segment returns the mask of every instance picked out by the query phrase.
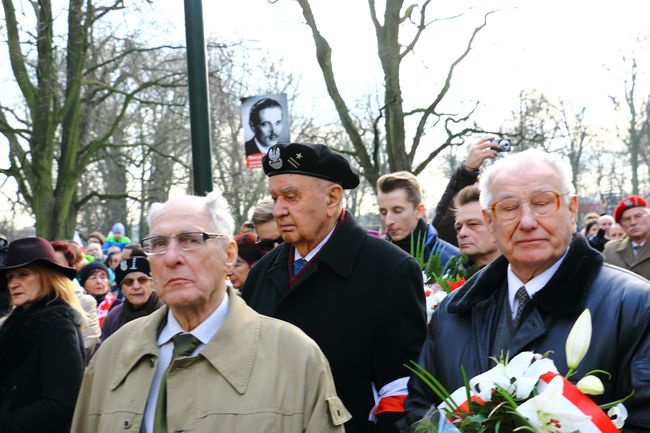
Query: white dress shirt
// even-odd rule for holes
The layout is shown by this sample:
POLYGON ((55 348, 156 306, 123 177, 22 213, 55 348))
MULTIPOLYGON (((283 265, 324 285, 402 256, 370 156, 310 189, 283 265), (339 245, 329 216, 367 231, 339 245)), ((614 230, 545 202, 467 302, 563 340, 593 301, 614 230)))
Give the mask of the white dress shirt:
POLYGON ((308 262, 317 254, 331 237, 338 224, 338 222, 331 230, 325 238, 311 251, 304 257, 299 253, 297 249, 294 248, 294 262, 299 259, 303 258, 308 262))
POLYGON ((549 268, 526 283, 523 283, 513 272, 509 263, 507 270, 508 292, 508 300, 511 308, 512 318, 514 321, 519 303, 515 296, 517 291, 520 287, 524 286, 531 300, 536 292, 540 291, 545 286, 555 273, 563 261, 567 253, 568 250, 549 268))

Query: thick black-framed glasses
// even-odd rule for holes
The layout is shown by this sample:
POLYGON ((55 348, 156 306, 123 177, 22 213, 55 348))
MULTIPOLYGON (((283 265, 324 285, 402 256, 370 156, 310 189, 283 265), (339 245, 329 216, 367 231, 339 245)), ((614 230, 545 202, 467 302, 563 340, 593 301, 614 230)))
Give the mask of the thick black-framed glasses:
POLYGON ((512 223, 520 219, 524 203, 527 203, 532 212, 539 217, 543 217, 551 215, 559 210, 561 203, 561 196, 567 193, 560 193, 553 191, 544 191, 533 194, 528 200, 523 200, 516 198, 507 198, 494 202, 491 207, 492 214, 498 223, 512 223))
POLYGON ((176 240, 182 251, 192 251, 200 248, 205 245, 206 241, 209 239, 214 239, 223 237, 227 237, 227 235, 218 233, 194 232, 184 232, 174 236, 153 236, 145 238, 141 241, 141 245, 144 251, 147 255, 157 255, 166 253, 168 249, 169 245, 172 240, 176 240))

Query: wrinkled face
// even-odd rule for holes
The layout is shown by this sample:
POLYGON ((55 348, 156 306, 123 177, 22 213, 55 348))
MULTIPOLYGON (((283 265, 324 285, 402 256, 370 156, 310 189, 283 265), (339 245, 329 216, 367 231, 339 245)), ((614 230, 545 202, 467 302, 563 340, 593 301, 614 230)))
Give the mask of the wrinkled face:
POLYGON ((8 289, 14 306, 19 307, 28 305, 45 295, 46 291, 44 290, 42 280, 40 275, 31 265, 19 268, 13 269, 7 271, 6 276, 8 283, 8 289))
POLYGON ((650 211, 646 208, 640 207, 636 207, 625 210, 622 214, 621 219, 621 225, 626 234, 633 240, 637 242, 644 242, 650 232, 650 211))
POLYGON ((274 240, 280 237, 280 234, 275 220, 271 220, 263 223, 257 224, 256 223, 255 227, 259 241, 268 240, 274 240))
POLYGON ((622 239, 625 235, 625 233, 622 227, 618 224, 614 223, 609 229, 609 238, 613 240, 618 240, 622 239))
POLYGON ((318 179, 308 176, 293 174, 282 174, 269 177, 269 190, 275 203, 273 213, 279 231, 284 241, 290 243, 298 248, 303 245, 310 245, 323 239, 327 235, 328 225, 328 199, 327 186, 318 179))
POLYGON ((110 282, 109 278, 107 274, 104 270, 98 269, 87 278, 84 284, 84 289, 90 294, 95 296, 99 296, 107 293, 110 289, 110 282))
POLYGON ((483 257, 494 255, 498 249, 496 241, 493 235, 489 230, 483 218, 479 202, 476 201, 463 204, 456 212, 455 225, 456 234, 459 248, 462 254, 473 259, 479 259, 483 257))
POLYGON ((97 260, 103 260, 103 253, 101 245, 98 243, 89 243, 86 248, 86 252, 90 255, 91 255, 97 260))
POLYGON ((387 193, 379 191, 377 197, 377 201, 380 212, 380 216, 383 223, 388 234, 393 241, 399 241, 407 237, 415 229, 420 218, 424 217, 424 205, 415 206, 412 202, 408 201, 408 196, 405 189, 399 188, 387 193))
POLYGON ((283 127, 282 120, 282 110, 278 107, 263 108, 259 113, 259 123, 255 124, 251 124, 251 128, 254 130, 257 141, 265 147, 269 147, 278 143, 279 135, 282 131, 283 127))
POLYGON ((569 244, 575 229, 578 205, 577 196, 571 196, 567 204, 566 195, 561 197, 559 210, 543 217, 535 215, 527 202, 536 193, 547 191, 563 193, 558 177, 552 168, 544 164, 534 165, 525 169, 503 170, 496 174, 491 190, 493 203, 506 198, 513 198, 523 201, 520 217, 514 221, 502 223, 495 219, 491 211, 482 211, 490 229, 495 236, 499 248, 511 264, 513 271, 522 281, 526 282, 547 269, 562 256, 569 244))
MULTIPOLYGON (((165 253, 149 256, 151 272, 159 298, 173 310, 187 308, 213 310, 219 306, 226 290, 225 277, 236 258, 237 247, 235 241, 218 238, 208 240, 199 248, 189 251, 183 251, 175 240, 171 240, 165 253)), ((215 232, 215 228, 205 204, 192 200, 168 202, 158 211, 151 227, 151 235, 172 237, 184 232, 215 232)))
POLYGON ((152 293, 153 289, 152 279, 144 273, 139 271, 137 272, 132 272, 126 275, 121 282, 121 288, 127 300, 136 307, 139 307, 146 303, 152 293))
POLYGON ((232 270, 229 275, 232 286, 237 289, 241 289, 244 284, 251 267, 247 262, 240 257, 238 257, 236 262, 232 270))

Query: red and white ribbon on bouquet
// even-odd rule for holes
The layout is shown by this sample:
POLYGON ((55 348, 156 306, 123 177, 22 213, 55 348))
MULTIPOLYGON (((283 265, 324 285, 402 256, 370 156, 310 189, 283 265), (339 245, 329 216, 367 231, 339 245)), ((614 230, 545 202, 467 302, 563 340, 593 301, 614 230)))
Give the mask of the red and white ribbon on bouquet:
POLYGON ((581 433, 620 433, 618 428, 612 422, 605 412, 586 395, 579 390, 574 385, 561 375, 557 373, 549 372, 541 376, 537 386, 540 391, 543 391, 548 384, 556 377, 562 378, 563 382, 563 393, 564 403, 567 409, 581 415, 589 416, 592 419, 582 427, 581 433))

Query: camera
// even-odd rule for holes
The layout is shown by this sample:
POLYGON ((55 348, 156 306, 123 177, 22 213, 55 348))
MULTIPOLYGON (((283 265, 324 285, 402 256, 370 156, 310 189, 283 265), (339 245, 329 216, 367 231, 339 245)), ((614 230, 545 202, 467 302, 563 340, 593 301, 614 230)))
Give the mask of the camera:
POLYGON ((494 149, 498 152, 509 152, 511 149, 512 144, 510 140, 506 138, 495 138, 490 141, 491 144, 495 144, 499 147, 496 149, 494 149))

